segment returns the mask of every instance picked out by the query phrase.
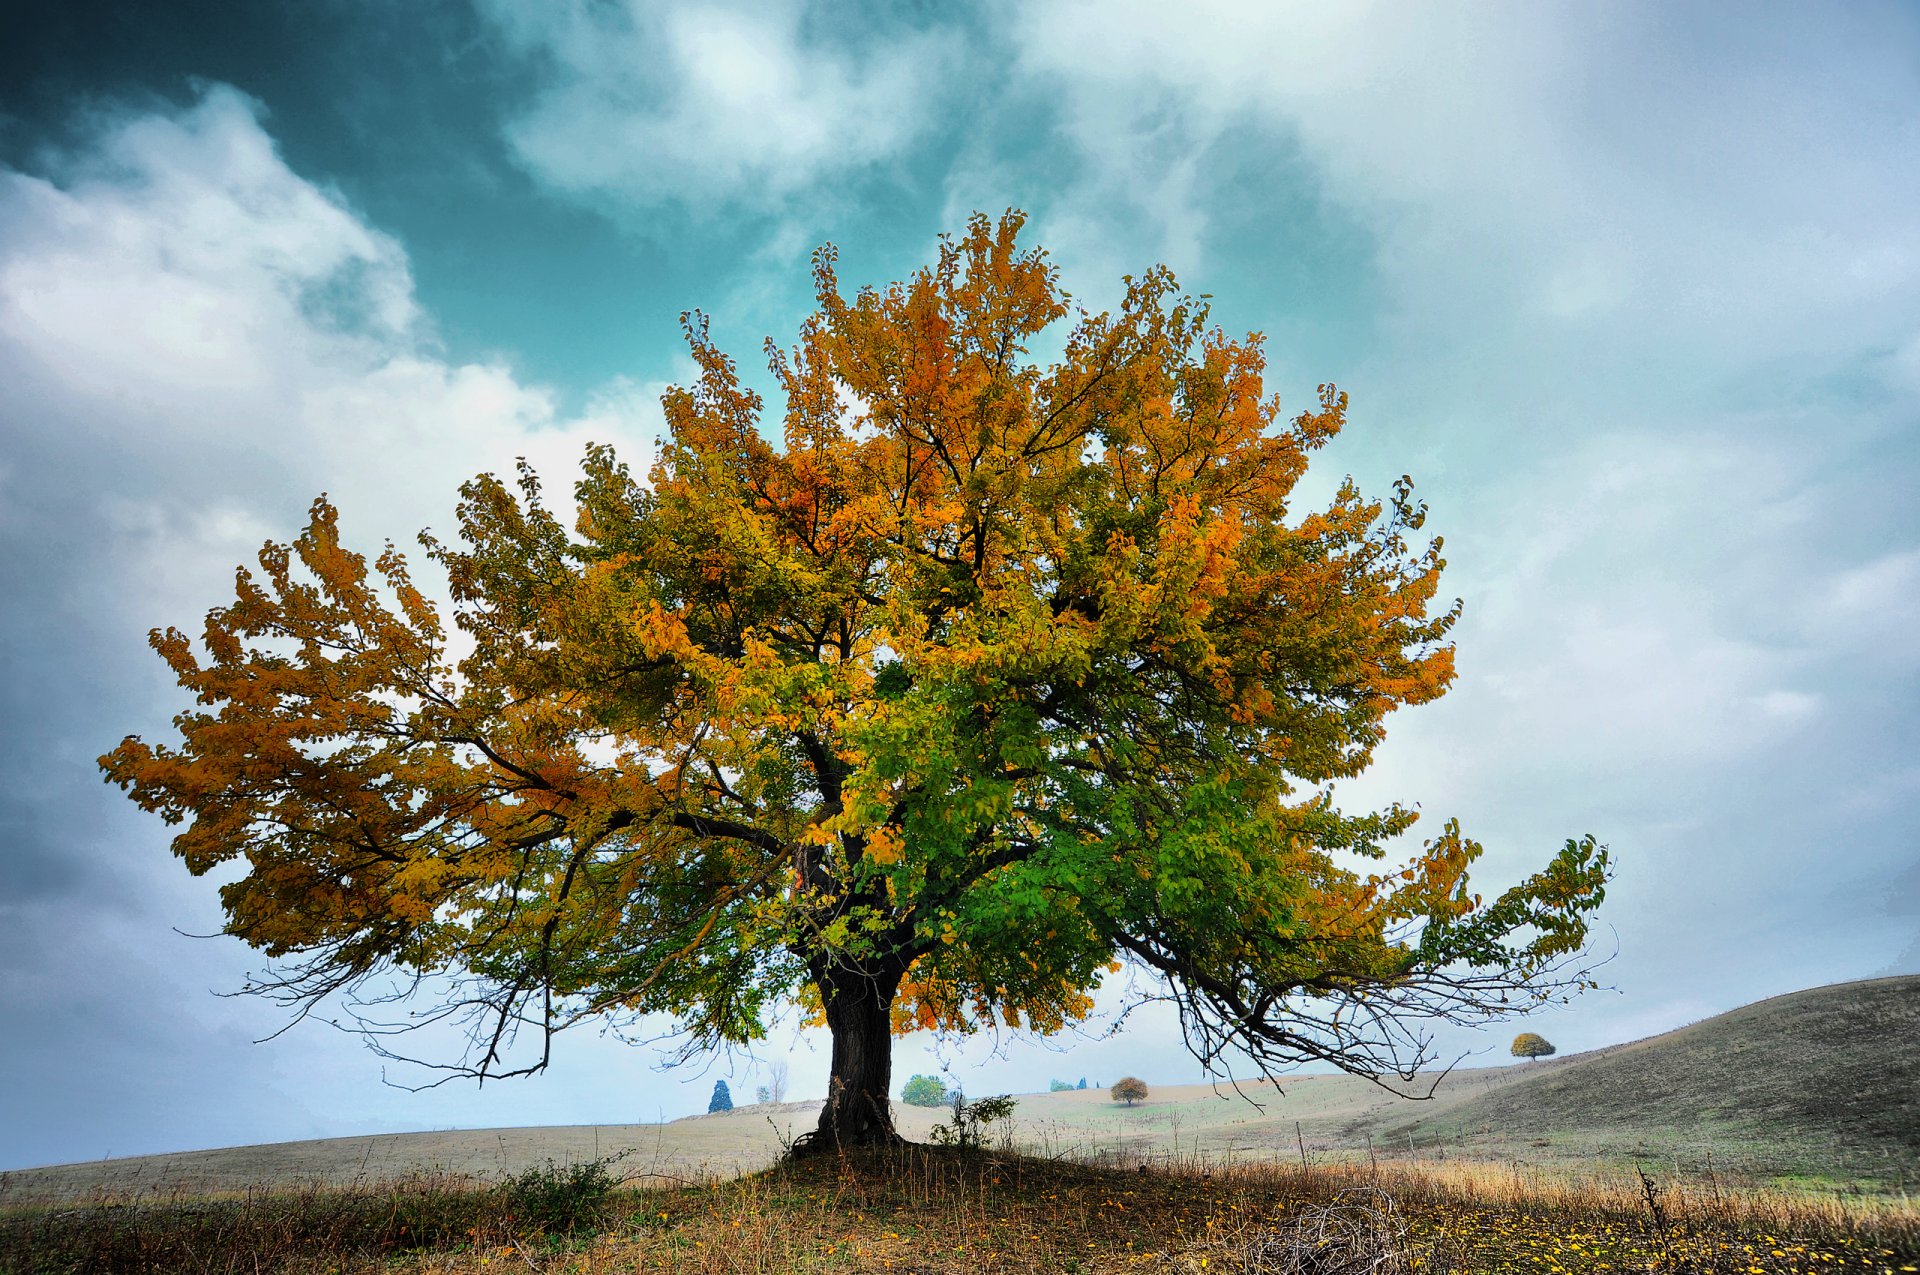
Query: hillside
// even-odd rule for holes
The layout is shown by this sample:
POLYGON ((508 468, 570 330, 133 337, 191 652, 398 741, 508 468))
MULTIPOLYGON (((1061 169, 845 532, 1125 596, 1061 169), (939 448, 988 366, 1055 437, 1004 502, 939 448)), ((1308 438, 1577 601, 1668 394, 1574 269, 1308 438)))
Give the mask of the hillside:
MULTIPOLYGON (((1911 1188, 1920 1180, 1920 976, 1826 986, 1762 1001, 1660 1036, 1545 1062, 1456 1071, 1441 1079, 1431 1100, 1413 1101, 1349 1076, 1300 1076, 1274 1086, 1154 1085, 1148 1101, 1127 1109, 1097 1090, 1020 1095, 1012 1136, 1018 1145, 1041 1154, 1121 1163, 1175 1160, 1208 1163, 1312 1160, 1483 1159, 1532 1168, 1629 1170, 1636 1161, 1651 1166, 1911 1188)), ((309 1141, 0 1172, 0 1205, 114 1192, 235 1191, 258 1185, 377 1181, 424 1169, 495 1178, 552 1160, 578 1161, 626 1151, 621 1171, 657 1181, 692 1180, 756 1170, 774 1161, 782 1142, 815 1123, 818 1103, 786 1103, 648 1125, 453 1131, 309 1141)), ((924 1141, 943 1112, 895 1106, 902 1134, 924 1141)))
POLYGON ((1904 976, 1821 987, 1764 1000, 1663 1035, 1519 1069, 1509 1082, 1442 1110, 1394 1113, 1381 1132, 1386 1138, 1432 1139, 1469 1148, 1544 1142, 1576 1154, 1615 1158, 1680 1156, 1698 1165, 1711 1152, 1719 1166, 1754 1172, 1920 1181, 1920 977, 1904 976))

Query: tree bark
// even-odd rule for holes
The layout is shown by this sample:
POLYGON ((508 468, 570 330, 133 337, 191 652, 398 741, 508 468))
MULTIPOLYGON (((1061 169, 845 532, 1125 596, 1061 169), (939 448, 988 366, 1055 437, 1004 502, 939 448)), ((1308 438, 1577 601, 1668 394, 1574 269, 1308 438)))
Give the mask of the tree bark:
POLYGON ((901 1140, 893 1124, 889 1094, 891 1083, 891 1008, 902 975, 899 970, 838 970, 818 980, 832 1041, 832 1057, 827 1099, 815 1130, 793 1143, 794 1154, 896 1144, 901 1140))

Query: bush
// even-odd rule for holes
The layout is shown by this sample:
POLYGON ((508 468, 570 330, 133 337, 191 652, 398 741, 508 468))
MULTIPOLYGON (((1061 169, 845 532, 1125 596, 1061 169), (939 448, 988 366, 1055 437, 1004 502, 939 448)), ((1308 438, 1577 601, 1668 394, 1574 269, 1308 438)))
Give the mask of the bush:
POLYGON ((1069 1082, 1055 1078, 1050 1080, 1049 1085, 1049 1092, 1055 1092, 1070 1091, 1075 1087, 1069 1082))
POLYGON ((906 1082, 901 1091, 902 1102, 921 1107, 939 1107, 947 1104, 948 1094, 945 1084, 935 1076, 915 1075, 906 1082))
POLYGON ((1123 1102, 1130 1107, 1147 1098, 1149 1092, 1146 1083, 1136 1077, 1124 1077, 1113 1085, 1110 1091, 1112 1099, 1117 1102, 1123 1102))
POLYGON ((622 1156, 613 1156, 560 1166, 550 1159, 542 1166, 530 1168, 502 1182, 498 1189, 508 1214, 519 1227, 529 1227, 550 1235, 567 1234, 580 1227, 596 1225, 604 1219, 612 1191, 620 1184, 610 1169, 622 1156))
POLYGON ((1011 1116, 1016 1104, 1009 1094, 989 1097, 968 1103, 957 1089, 950 1097, 952 1112, 951 1123, 935 1126, 931 1132, 936 1143, 966 1150, 978 1149, 982 1144, 983 1125, 1011 1116))

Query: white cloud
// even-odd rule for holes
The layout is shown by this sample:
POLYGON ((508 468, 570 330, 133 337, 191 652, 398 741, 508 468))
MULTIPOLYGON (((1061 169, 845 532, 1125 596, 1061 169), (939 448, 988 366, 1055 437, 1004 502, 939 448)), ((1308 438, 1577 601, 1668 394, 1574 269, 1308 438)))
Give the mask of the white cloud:
POLYGON ((1453 355, 1516 343, 1535 347, 1557 330, 1579 337, 1586 368, 1609 351, 1707 378, 1768 358, 1825 359, 1909 337, 1920 285, 1920 172, 1908 160, 1920 86, 1900 45, 1879 28, 1906 20, 1885 10, 1754 23, 1647 7, 1486 6, 1425 10, 1364 4, 1272 5, 1225 0, 1189 5, 1049 0, 1011 10, 1024 78, 1065 100, 1065 130, 1091 176, 1060 199, 1054 221, 1112 226, 1115 208, 1136 210, 1161 227, 1163 256, 1191 270, 1206 239, 1213 175, 1246 146, 1247 128, 1301 159, 1300 173, 1371 232, 1395 330, 1408 339, 1444 334, 1453 355))
POLYGON ((581 0, 533 8, 489 0, 480 9, 514 53, 537 56, 551 75, 528 110, 510 124, 507 135, 517 156, 533 175, 565 192, 603 194, 640 207, 663 205, 776 207, 807 188, 896 159, 929 123, 935 85, 953 56, 953 38, 937 30, 901 32, 858 50, 820 38, 806 5, 797 1, 758 5, 589 4, 581 0))
POLYGON ((656 388, 619 380, 601 388, 576 417, 503 365, 451 362, 436 351, 400 246, 334 194, 290 170, 261 126, 253 101, 216 86, 186 109, 100 114, 88 144, 35 175, 0 169, 0 470, 0 728, 22 782, 0 808, 9 839, 0 863, 0 929, 30 936, 0 953, 0 1022, 45 1022, 48 934, 111 932, 127 943, 67 945, 60 1019, 108 1025, 96 1034, 56 1031, 0 1046, 0 1065, 32 1090, 59 1095, 90 1068, 134 1078, 100 1103, 52 1109, 8 1137, 0 1155, 46 1160, 214 1139, 251 1140, 341 1131, 347 1104, 373 1125, 511 1123, 533 1110, 555 1120, 580 1119, 579 1094, 609 1091, 634 1061, 609 1043, 578 1042, 561 1077, 548 1084, 406 1102, 395 1090, 367 1092, 380 1066, 350 1038, 306 1028, 249 1057, 244 1042, 284 1026, 284 1012, 260 1001, 212 1001, 261 959, 231 939, 174 949, 168 929, 217 930, 210 882, 191 880, 166 854, 167 831, 103 788, 93 758, 127 731, 161 736, 180 694, 143 640, 150 625, 196 626, 197 615, 231 599, 232 571, 269 539, 291 539, 319 490, 332 494, 349 543, 371 553, 387 538, 406 548, 424 524, 450 532, 459 483, 484 469, 508 474, 519 455, 536 462, 555 508, 566 509, 585 442, 610 441, 643 473, 660 423, 656 388), (201 1077, 215 1052, 224 1058, 220 1111, 193 1115, 199 1081, 153 1087, 137 1077, 201 1077), (131 1107, 179 1111, 122 1133, 131 1107), (157 960, 170 972, 157 982, 138 972, 157 960))
POLYGON ((1814 596, 1805 621, 1810 629, 1842 647, 1880 662, 1900 662, 1910 669, 1920 660, 1920 645, 1913 636, 1920 630, 1920 546, 1892 551, 1835 573, 1814 596))
POLYGON ((642 470, 657 413, 641 387, 622 382, 603 388, 581 419, 565 419, 548 389, 522 383, 507 366, 451 363, 436 354, 414 297, 404 251, 335 196, 287 169, 242 94, 217 86, 188 110, 104 120, 94 147, 55 164, 51 176, 0 175, 0 359, 14 388, 6 427, 20 445, 12 499, 57 509, 105 538, 96 548, 116 565, 94 588, 154 621, 156 609, 197 611, 267 533, 283 539, 299 529, 308 502, 323 488, 340 504, 348 538, 373 549, 386 537, 406 546, 423 525, 449 526, 459 483, 482 469, 508 473, 518 455, 534 457, 563 505, 587 440, 614 442, 642 470))

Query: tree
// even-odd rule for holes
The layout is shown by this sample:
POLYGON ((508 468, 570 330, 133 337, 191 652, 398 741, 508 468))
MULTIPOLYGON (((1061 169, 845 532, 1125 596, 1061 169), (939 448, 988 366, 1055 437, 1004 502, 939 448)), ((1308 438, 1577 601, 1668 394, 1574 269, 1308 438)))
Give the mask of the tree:
POLYGON ((1113 1102, 1124 1102, 1129 1108, 1148 1097, 1148 1086, 1141 1080, 1134 1077, 1124 1077, 1112 1086, 1110 1092, 1113 1102))
POLYGON ((683 322, 699 379, 663 396, 668 434, 644 483, 605 445, 589 451, 569 531, 524 463, 515 485, 484 474, 461 487, 458 540, 421 539, 447 576, 464 656, 392 545, 371 562, 347 548, 325 496, 291 544, 269 543, 204 628, 204 655, 176 628, 151 637, 196 705, 177 717, 178 747, 129 737, 101 761, 109 778, 181 830, 172 845, 194 873, 222 870, 226 928, 276 961, 250 987, 305 1013, 332 996, 388 1051, 394 1024, 369 1007, 411 991, 432 1005, 406 1021, 462 1022, 471 1048, 442 1073, 483 1078, 544 1068, 555 1033, 578 1022, 673 1013, 691 1052, 757 1040, 782 1006, 796 1003, 832 1033, 829 1098, 802 1148, 890 1141, 891 1034, 925 1027, 964 1033, 994 1021, 1044 1034, 1088 1013, 1100 978, 1131 961, 1177 1006, 1188 1045, 1208 1067, 1242 1056, 1264 1070, 1315 1059, 1376 1080, 1431 1060, 1430 1018, 1480 1022, 1566 994, 1608 868, 1590 836, 1487 904, 1467 884, 1479 847, 1450 822, 1396 870, 1364 872, 1417 818, 1408 808, 1342 813, 1330 787, 1366 768, 1392 709, 1436 699, 1452 681, 1455 604, 1436 608, 1441 542, 1409 543, 1426 515, 1404 478, 1380 501, 1343 482, 1324 509, 1302 509, 1293 492, 1311 456, 1344 426, 1347 398, 1331 386, 1291 421, 1264 388, 1261 338, 1229 339, 1161 267, 1130 279, 1118 312, 1078 316, 1051 367, 1024 356, 1070 309, 1046 255, 1016 245, 1021 216, 979 217, 908 282, 843 296, 830 247, 813 259, 818 306, 789 352, 767 344, 785 438, 767 441, 765 405, 694 313, 683 322))
POLYGON ((717 1080, 711 1097, 708 1110, 708 1114, 731 1111, 734 1107, 726 1080, 717 1080))
POLYGON ((788 1083, 788 1066, 786 1060, 777 1060, 769 1065, 767 1074, 769 1082, 767 1086, 770 1100, 774 1102, 785 1102, 788 1083))
POLYGON ((901 1100, 909 1105, 924 1107, 937 1107, 945 1105, 950 1098, 944 1083, 938 1077, 926 1075, 915 1075, 906 1082, 901 1091, 901 1100))
POLYGON ((1088 1083, 1086 1077, 1081 1077, 1076 1087, 1079 1090, 1086 1090, 1088 1087, 1088 1083))
POLYGON ((1531 1032, 1518 1034, 1514 1039, 1510 1049, 1512 1056, 1533 1059, 1552 1055, 1556 1053, 1555 1047, 1543 1037, 1531 1032))

